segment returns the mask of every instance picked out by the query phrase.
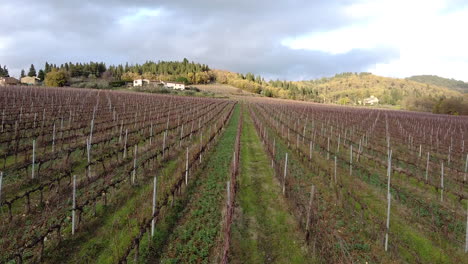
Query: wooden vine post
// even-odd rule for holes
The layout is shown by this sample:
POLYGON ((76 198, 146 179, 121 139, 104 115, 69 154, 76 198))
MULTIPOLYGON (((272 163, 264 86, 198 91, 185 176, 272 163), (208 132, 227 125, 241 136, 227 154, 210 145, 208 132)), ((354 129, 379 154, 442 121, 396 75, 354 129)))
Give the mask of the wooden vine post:
POLYGON ((123 159, 125 159, 127 155, 127 147, 128 133, 128 129, 126 129, 125 136, 124 144, 124 148, 123 159))
POLYGON ((306 224, 306 231, 307 235, 309 233, 309 229, 311 220, 312 209, 313 205, 313 199, 315 191, 315 186, 313 185, 312 184, 311 189, 310 196, 309 205, 307 213, 306 224))
POLYGON ((90 165, 91 159, 90 153, 91 151, 91 147, 89 139, 87 137, 86 141, 87 149, 87 157, 88 167, 87 165, 88 169, 88 176, 87 176, 89 180, 91 177, 91 163, 90 165))
POLYGON ((286 181, 287 171, 288 157, 288 153, 286 153, 285 156, 285 162, 284 171, 283 182, 283 186, 282 191, 284 196, 285 194, 285 189, 286 185, 285 187, 286 181))
POLYGON ((391 180, 391 163, 392 151, 390 148, 390 150, 388 153, 388 159, 387 176, 388 180, 387 187, 387 213, 386 226, 385 245, 385 251, 388 251, 388 240, 389 236, 390 218, 391 198, 390 188, 391 180))
POLYGON ((76 175, 74 175, 73 178, 73 184, 72 201, 72 235, 76 234, 75 233, 76 213, 76 175))
POLYGON ((441 167, 441 181, 440 185, 441 191, 441 202, 443 202, 443 198, 444 186, 444 163, 442 160, 441 167))
POLYGON ((188 181, 189 165, 189 149, 187 146, 186 151, 186 162, 185 177, 185 181, 187 187, 188 185, 188 181))
POLYGON ((32 179, 36 178, 35 177, 35 151, 36 141, 34 138, 33 142, 33 146, 32 161, 32 179))
POLYGON ((132 175, 132 185, 134 185, 135 184, 136 172, 137 158, 137 154, 138 146, 136 143, 134 151, 134 159, 132 175))
POLYGON ((464 175, 463 182, 466 183, 468 168, 468 155, 467 153, 466 158, 464 171, 464 175))
POLYGON ((153 188, 153 200, 152 213, 151 230, 151 237, 155 236, 154 235, 155 225, 155 220, 154 216, 156 211, 156 206, 157 188, 157 178, 155 175, 154 179, 153 188))

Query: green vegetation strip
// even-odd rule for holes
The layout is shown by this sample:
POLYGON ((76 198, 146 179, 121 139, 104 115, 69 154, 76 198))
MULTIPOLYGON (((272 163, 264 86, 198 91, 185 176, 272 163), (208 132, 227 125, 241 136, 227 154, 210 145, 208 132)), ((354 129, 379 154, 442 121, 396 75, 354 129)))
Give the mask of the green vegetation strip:
POLYGON ((278 183, 274 178, 274 172, 270 166, 268 157, 263 149, 261 141, 256 132, 251 119, 246 109, 244 113, 244 126, 241 138, 241 156, 240 161, 241 171, 239 182, 238 202, 240 210, 233 223, 230 263, 310 263, 314 260, 307 257, 305 243, 298 230, 298 226, 293 217, 288 211, 278 183))
POLYGON ((232 152, 236 136, 237 128, 237 124, 239 120, 239 106, 237 105, 226 129, 212 153, 208 158, 203 174, 196 178, 194 184, 195 192, 183 213, 183 217, 179 222, 161 259, 160 263, 210 263, 210 252, 217 242, 221 228, 222 212, 222 207, 226 194, 226 182, 229 178, 230 168, 233 153, 232 152))

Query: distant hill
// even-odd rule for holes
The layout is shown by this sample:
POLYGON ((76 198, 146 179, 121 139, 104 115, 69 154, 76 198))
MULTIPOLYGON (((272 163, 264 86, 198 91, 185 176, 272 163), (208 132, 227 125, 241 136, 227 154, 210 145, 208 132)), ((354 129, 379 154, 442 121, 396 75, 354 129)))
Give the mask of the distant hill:
POLYGON ((231 72, 214 70, 215 80, 219 83, 228 84, 241 89, 271 97, 310 101, 321 103, 332 103, 346 105, 361 105, 365 99, 373 95, 379 99, 379 107, 388 107, 409 110, 451 114, 468 114, 468 94, 464 94, 456 90, 441 86, 419 82, 408 79, 400 79, 377 76, 370 73, 345 73, 337 74, 333 77, 306 81, 286 81, 274 80, 266 81, 260 76, 256 76, 250 73, 245 75, 231 72))
POLYGON ((342 73, 330 78, 325 78, 308 81, 294 82, 300 89, 311 90, 313 95, 313 100, 318 102, 350 104, 355 104, 372 95, 376 96, 380 100, 380 104, 393 105, 402 105, 406 99, 413 97, 421 97, 428 96, 434 98, 443 97, 441 96, 450 97, 462 96, 459 92, 451 90, 445 87, 429 84, 425 84, 407 79, 400 79, 377 76, 369 73, 342 73))
POLYGON ((465 93, 468 93, 468 83, 458 80, 445 78, 433 75, 419 75, 415 76, 412 76, 406 79, 422 83, 440 86, 446 87, 450 89, 465 93))

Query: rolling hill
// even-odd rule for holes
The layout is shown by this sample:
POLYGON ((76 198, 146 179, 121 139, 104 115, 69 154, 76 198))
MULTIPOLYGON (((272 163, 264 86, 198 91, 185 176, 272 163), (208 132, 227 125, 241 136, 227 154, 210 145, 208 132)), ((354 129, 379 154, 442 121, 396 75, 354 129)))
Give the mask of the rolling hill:
POLYGON ((468 93, 468 83, 458 80, 445 78, 434 75, 419 75, 415 76, 412 76, 406 79, 418 82, 427 84, 440 86, 449 88, 450 89, 464 93, 468 93))
POLYGON ((433 98, 446 97, 460 97, 461 93, 447 88, 435 85, 422 83, 406 79, 400 79, 377 76, 369 73, 362 73, 358 74, 352 73, 338 74, 331 78, 324 78, 316 80, 295 82, 300 90, 312 90, 312 100, 319 102, 349 104, 357 104, 364 99, 372 95, 376 96, 380 100, 380 104, 402 106, 408 98, 429 97, 433 98))
POLYGON ((420 82, 409 79, 401 79, 378 76, 370 73, 345 73, 337 74, 333 77, 304 81, 286 81, 274 80, 266 81, 262 78, 249 73, 245 75, 226 71, 215 71, 214 76, 218 83, 228 84, 241 89, 271 97, 310 101, 321 103, 331 103, 345 105, 361 105, 364 99, 373 95, 379 99, 379 107, 386 107, 409 110, 449 114, 468 114, 468 94, 461 93, 459 90, 438 85, 420 82))

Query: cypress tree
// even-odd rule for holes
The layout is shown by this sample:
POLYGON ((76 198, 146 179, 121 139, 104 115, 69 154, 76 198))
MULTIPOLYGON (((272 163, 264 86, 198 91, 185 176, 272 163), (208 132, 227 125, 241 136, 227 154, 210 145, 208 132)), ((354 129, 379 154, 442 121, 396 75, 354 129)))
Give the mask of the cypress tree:
POLYGON ((35 68, 33 64, 31 64, 28 74, 29 77, 36 77, 37 73, 36 75, 36 72, 35 68))

